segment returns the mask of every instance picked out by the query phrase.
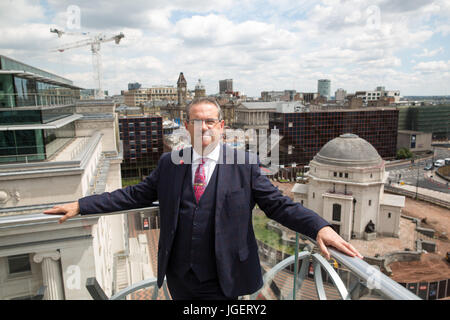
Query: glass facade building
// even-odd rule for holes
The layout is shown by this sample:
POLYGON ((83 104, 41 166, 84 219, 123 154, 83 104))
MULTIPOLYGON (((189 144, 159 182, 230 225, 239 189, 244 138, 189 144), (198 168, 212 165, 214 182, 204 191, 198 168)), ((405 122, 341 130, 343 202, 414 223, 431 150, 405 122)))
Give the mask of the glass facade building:
POLYGON ((399 130, 405 130, 418 131, 432 133, 432 139, 450 139, 450 105, 426 105, 424 106, 417 106, 399 107, 399 130))
POLYGON ((45 71, 25 64, 4 56, 0 55, 0 108, 61 105, 73 103, 73 99, 79 99, 80 95, 80 88, 73 85, 72 81, 45 71))
POLYGON ((0 56, 0 163, 22 162, 47 160, 66 144, 75 134, 74 120, 57 123, 58 120, 68 119, 75 114, 74 101, 80 97, 80 88, 73 85, 72 81, 1 55, 0 56))
POLYGON ((290 165, 294 163, 298 165, 307 165, 326 143, 342 134, 349 133, 355 134, 371 143, 383 158, 394 158, 396 153, 398 118, 398 110, 394 109, 374 109, 370 110, 347 110, 325 111, 293 113, 270 113, 269 118, 269 129, 279 129, 279 134, 282 138, 279 147, 279 163, 283 165, 290 165))

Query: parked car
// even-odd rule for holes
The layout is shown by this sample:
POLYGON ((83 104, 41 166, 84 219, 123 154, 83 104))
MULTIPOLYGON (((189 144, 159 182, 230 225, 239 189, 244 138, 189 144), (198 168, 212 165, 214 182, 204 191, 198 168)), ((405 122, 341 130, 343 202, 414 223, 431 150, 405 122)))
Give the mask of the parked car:
POLYGON ((445 165, 445 160, 441 159, 437 160, 436 160, 434 164, 435 167, 441 167, 445 165))
POLYGON ((424 166, 424 170, 432 170, 433 168, 433 164, 431 163, 427 163, 425 167, 424 166))

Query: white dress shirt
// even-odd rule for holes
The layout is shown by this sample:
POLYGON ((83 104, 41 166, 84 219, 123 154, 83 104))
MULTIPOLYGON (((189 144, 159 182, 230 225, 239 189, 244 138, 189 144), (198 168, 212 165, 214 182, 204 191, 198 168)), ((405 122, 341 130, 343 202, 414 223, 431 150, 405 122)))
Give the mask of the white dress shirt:
MULTIPOLYGON (((219 159, 220 153, 220 148, 221 144, 219 143, 218 143, 214 150, 207 155, 204 155, 203 157, 205 161, 204 166, 206 179, 205 183, 205 190, 206 188, 214 170, 217 163, 219 159)), ((192 185, 194 185, 195 173, 201 161, 202 156, 200 155, 193 149, 192 166, 192 185)))

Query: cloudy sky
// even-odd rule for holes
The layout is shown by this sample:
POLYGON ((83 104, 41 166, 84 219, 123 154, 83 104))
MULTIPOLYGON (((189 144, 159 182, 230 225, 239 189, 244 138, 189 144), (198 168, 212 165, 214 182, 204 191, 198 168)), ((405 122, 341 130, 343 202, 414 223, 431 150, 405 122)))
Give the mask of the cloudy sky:
POLYGON ((151 0, 127 1, 99 0, 66 1, 58 0, 0 0, 0 53, 26 63, 71 79, 77 85, 87 88, 94 87, 90 47, 82 47, 61 52, 52 52, 55 48, 84 39, 77 35, 63 35, 60 39, 48 29, 57 28, 70 32, 88 32, 92 35, 103 33, 110 36, 123 31, 125 37, 118 46, 112 42, 104 43, 101 48, 104 74, 104 88, 117 95, 131 82, 140 82, 145 88, 160 84, 175 85, 180 72, 184 72, 189 89, 193 89, 198 79, 202 80, 208 94, 218 93, 218 80, 232 78, 234 82, 234 89, 250 96, 260 96, 260 91, 291 89, 309 92, 317 91, 317 79, 330 78, 332 93, 339 87, 351 92, 358 90, 373 90, 378 85, 400 90, 402 95, 450 95, 450 0, 294 0, 267 0, 263 1, 241 0, 151 0), (73 18, 72 8, 79 9, 80 19, 73 18))

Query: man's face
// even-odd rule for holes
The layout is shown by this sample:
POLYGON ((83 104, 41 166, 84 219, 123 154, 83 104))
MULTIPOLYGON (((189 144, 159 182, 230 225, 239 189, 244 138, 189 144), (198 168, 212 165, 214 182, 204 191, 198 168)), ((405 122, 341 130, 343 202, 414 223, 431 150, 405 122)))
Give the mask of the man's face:
POLYGON ((185 122, 185 125, 191 137, 191 142, 197 153, 207 154, 212 151, 220 140, 223 132, 224 124, 223 120, 218 121, 219 115, 218 108, 214 105, 209 103, 200 103, 192 106, 189 113, 189 121, 185 122), (201 150, 199 150, 201 146, 201 150))

